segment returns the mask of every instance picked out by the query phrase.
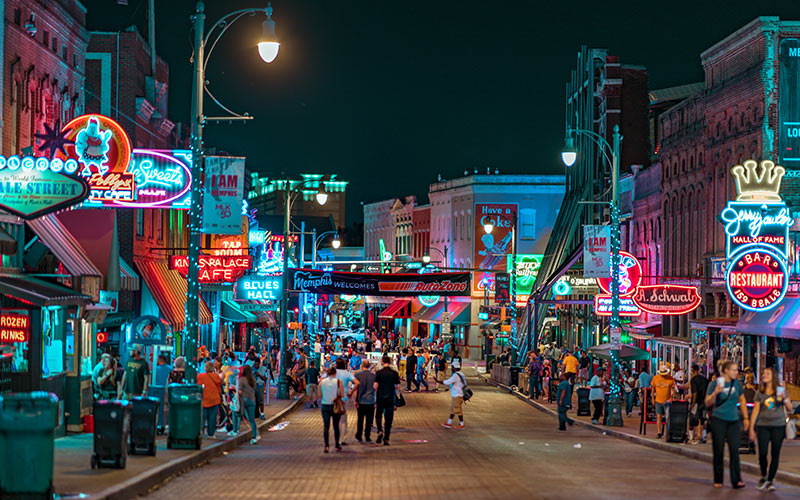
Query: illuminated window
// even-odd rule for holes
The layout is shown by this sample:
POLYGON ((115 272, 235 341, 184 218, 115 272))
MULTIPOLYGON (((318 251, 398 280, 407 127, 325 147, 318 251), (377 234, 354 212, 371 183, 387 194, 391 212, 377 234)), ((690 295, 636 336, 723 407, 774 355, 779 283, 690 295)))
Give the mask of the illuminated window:
POLYGON ((535 239, 536 233, 536 226, 535 222, 536 216, 536 209, 522 209, 520 212, 520 226, 519 224, 520 236, 523 239, 535 239))

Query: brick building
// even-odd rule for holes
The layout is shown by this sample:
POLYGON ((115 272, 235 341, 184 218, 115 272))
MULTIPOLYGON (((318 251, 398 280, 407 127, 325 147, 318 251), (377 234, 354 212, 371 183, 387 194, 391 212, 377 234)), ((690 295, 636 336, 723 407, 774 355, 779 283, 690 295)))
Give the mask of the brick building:
MULTIPOLYGON (((412 218, 413 246, 413 260, 421 260, 426 254, 429 254, 430 240, 430 205, 418 205, 414 207, 412 218)), ((431 255, 432 260, 438 260, 439 256, 435 255, 431 255)))

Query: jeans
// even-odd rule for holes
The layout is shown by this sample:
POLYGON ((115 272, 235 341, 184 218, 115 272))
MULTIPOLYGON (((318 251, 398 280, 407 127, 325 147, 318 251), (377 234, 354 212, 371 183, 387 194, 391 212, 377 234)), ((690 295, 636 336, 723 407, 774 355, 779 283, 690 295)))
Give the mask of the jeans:
POLYGON ((623 393, 625 394, 625 402, 626 414, 630 414, 633 411, 635 393, 632 389, 632 391, 623 393))
POLYGON ((407 390, 410 391, 412 383, 416 386, 416 390, 420 390, 420 385, 415 373, 408 373, 407 371, 406 376, 407 386, 407 390))
POLYGON ((599 421, 602 416, 603 409, 603 405, 604 401, 601 399, 596 399, 591 401, 594 408, 594 411, 592 416, 592 420, 599 421))
POLYGON ((712 417, 709 424, 712 433, 713 445, 713 463, 714 483, 719 484, 723 484, 724 458, 724 450, 725 442, 727 441, 729 449, 730 478, 732 485, 738 484, 741 480, 739 449, 741 438, 741 428, 739 420, 731 421, 727 421, 712 417))
POLYGON ((232 422, 233 428, 232 430, 236 432, 238 434, 240 430, 241 416, 242 415, 241 410, 233 410, 232 413, 232 422))
POLYGON ((255 400, 246 398, 242 398, 242 408, 246 417, 249 422, 252 434, 251 433, 251 438, 256 438, 259 434, 257 425, 255 419, 255 414, 256 404, 255 400))
POLYGON ((256 400, 255 398, 257 414, 260 415, 264 413, 264 405, 265 385, 260 385, 256 384, 255 392, 256 400))
POLYGON ((566 430, 566 424, 572 425, 573 421, 567 415, 568 407, 564 406, 558 406, 558 412, 559 430, 566 430))
POLYGON ((768 481, 773 481, 778 469, 780 452, 783 440, 785 436, 785 425, 778 426, 756 426, 760 467, 762 477, 766 477, 768 481), (767 451, 771 443, 771 460, 768 468, 767 451))
POLYGON ((540 381, 538 376, 534 377, 533 376, 529 378, 529 392, 531 399, 538 399, 540 391, 540 381))
POLYGON ((333 412, 334 404, 323 404, 321 407, 321 412, 323 420, 323 434, 325 447, 329 447, 329 433, 331 421, 331 417, 333 420, 333 426, 335 443, 336 447, 340 447, 339 438, 340 438, 339 431, 339 423, 341 415, 333 412))
POLYGON ((203 407, 202 411, 203 423, 201 430, 203 428, 207 429, 207 436, 212 437, 215 435, 219 410, 219 405, 215 405, 210 407, 203 407))
POLYGON ((420 384, 424 385, 427 392, 428 390, 429 392, 429 387, 427 382, 423 373, 418 373, 417 376, 417 380, 416 384, 418 389, 420 388, 420 384))
POLYGON ((368 442, 370 439, 371 428, 375 410, 375 404, 359 404, 357 411, 357 423, 356 434, 355 436, 358 441, 361 441, 363 435, 368 442))
POLYGON ((383 433, 383 438, 384 442, 388 441, 390 437, 394 413, 394 399, 388 400, 379 400, 376 408, 377 412, 375 417, 376 425, 379 434, 383 433), (385 428, 382 424, 382 419, 385 420, 385 428))

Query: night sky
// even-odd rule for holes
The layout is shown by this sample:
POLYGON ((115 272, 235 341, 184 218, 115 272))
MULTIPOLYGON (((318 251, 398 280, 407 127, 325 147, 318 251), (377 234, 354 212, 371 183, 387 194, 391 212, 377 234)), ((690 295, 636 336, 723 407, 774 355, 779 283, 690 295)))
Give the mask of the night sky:
MULTIPOLYGON (((206 126, 206 145, 247 156, 249 169, 269 174, 332 173, 349 182, 348 221, 361 220, 361 203, 410 194, 425 202, 429 182, 463 175, 464 170, 495 168, 504 173, 563 173, 558 154, 564 142, 564 86, 581 44, 607 48, 625 64, 646 65, 652 90, 702 80, 699 53, 761 14, 800 21, 800 2, 792 0, 632 2, 562 1, 382 1, 274 0, 274 18, 281 47, 277 60, 268 66, 258 58, 256 46, 264 16, 244 19, 228 30, 212 56, 207 76, 216 95, 230 108, 256 117, 248 124, 206 126)), ((156 0, 157 51, 170 65, 170 119, 188 123, 191 94, 191 34, 188 16, 195 9, 193 0, 156 0)), ((114 0, 83 0, 88 9, 88 29, 114 31, 135 23, 146 38, 146 0, 129 0, 129 6, 118 6, 114 0)), ((253 0, 207 0, 207 27, 233 9, 265 5, 253 0)), ((222 114, 206 99, 207 115, 222 114)))

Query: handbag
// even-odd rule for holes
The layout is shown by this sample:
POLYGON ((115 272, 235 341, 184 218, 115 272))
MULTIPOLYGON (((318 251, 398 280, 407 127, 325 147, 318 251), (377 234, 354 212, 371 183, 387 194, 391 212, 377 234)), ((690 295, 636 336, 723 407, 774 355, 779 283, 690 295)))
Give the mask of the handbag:
POLYGON ((473 391, 468 387, 465 379, 461 373, 459 371, 459 377, 461 378, 462 382, 464 385, 462 390, 463 398, 464 401, 469 401, 473 395, 473 391))
POLYGON ((791 440, 795 439, 797 433, 797 429, 796 422, 794 418, 784 410, 786 414, 786 422, 785 435, 786 439, 791 440))
POLYGON ((334 400, 333 407, 333 414, 341 415, 345 413, 345 407, 343 399, 339 395, 339 389, 343 388, 341 381, 337 380, 338 385, 337 392, 337 396, 334 400))
POLYGON ((398 407, 402 407, 406 405, 406 401, 404 397, 401 392, 396 392, 395 395, 395 407, 400 408, 398 407))

